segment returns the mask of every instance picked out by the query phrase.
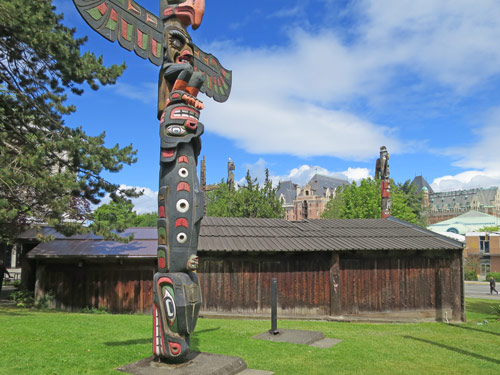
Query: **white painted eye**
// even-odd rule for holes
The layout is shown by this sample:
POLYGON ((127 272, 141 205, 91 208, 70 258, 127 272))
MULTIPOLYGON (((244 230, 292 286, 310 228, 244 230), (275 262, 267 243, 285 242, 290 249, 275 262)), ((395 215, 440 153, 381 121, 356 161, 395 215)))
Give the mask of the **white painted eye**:
POLYGON ((187 237, 186 233, 182 232, 177 235, 177 241, 182 244, 186 242, 187 241, 187 237))
POLYGON ((189 173, 187 169, 185 168, 180 168, 178 172, 178 173, 181 178, 185 178, 187 177, 189 173))
POLYGON ((183 213, 187 212, 189 209, 189 202, 185 199, 179 199, 181 200, 177 201, 176 206, 177 211, 183 213))
POLYGON ((171 125, 166 128, 167 135, 182 135, 186 133, 186 131, 183 127, 176 125, 171 125))

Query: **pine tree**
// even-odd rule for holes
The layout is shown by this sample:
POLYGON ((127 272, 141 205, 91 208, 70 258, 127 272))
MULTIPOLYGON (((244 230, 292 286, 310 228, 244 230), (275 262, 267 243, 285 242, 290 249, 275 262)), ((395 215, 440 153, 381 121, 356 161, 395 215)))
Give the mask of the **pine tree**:
MULTIPOLYGON (((104 146, 104 133, 96 137, 88 136, 81 127, 65 124, 62 116, 75 112, 75 107, 67 103, 67 93, 81 95, 87 86, 96 91, 100 85, 114 84, 126 65, 104 67, 102 58, 88 52, 83 54, 80 50, 87 38, 74 39, 75 30, 62 25, 63 15, 57 15, 50 0, 3 0, 0 4, 0 241, 9 242, 30 223, 47 223, 66 234, 85 231, 83 224, 92 217, 88 203, 97 204, 107 192, 115 199, 120 187, 101 178, 102 171, 117 172, 126 164, 135 163, 135 153, 131 145, 121 148, 117 145, 110 148, 104 146)), ((132 190, 119 192, 126 197, 139 195, 132 190)))

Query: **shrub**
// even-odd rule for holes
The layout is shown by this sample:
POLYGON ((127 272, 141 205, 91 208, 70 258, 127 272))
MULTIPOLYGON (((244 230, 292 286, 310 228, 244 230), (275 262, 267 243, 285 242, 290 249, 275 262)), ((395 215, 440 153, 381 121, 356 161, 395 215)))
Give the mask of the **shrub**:
POLYGON ((496 304, 492 306, 491 307, 495 313, 496 314, 499 316, 500 316, 500 303, 498 304, 496 304))
POLYGON ((48 309, 52 306, 51 305, 55 298, 55 293, 52 291, 48 291, 44 296, 40 298, 35 302, 34 306, 39 309, 48 309))
POLYGON ((489 280, 492 275, 495 281, 500 281, 500 272, 489 272, 486 276, 486 281, 490 281, 489 280))
POLYGON ((31 291, 24 289, 20 289, 15 291, 10 294, 10 299, 14 301, 15 302, 17 307, 21 307, 30 308, 34 306, 34 293, 31 291))
POLYGON ((477 281, 478 279, 477 272, 474 270, 472 269, 468 269, 470 270, 465 270, 465 280, 468 281, 477 281))
POLYGON ((82 309, 78 311, 81 313, 88 314, 107 314, 108 312, 106 307, 104 306, 102 306, 98 308, 86 306, 82 309))

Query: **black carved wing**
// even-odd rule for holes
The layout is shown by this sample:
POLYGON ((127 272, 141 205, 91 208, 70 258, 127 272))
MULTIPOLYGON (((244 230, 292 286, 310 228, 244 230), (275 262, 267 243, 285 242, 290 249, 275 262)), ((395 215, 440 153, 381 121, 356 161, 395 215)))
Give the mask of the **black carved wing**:
POLYGON ((196 46, 194 46, 194 70, 202 72, 205 78, 205 82, 202 87, 201 91, 218 102, 223 102, 227 100, 231 91, 232 77, 232 72, 223 68, 217 58, 210 54, 204 52, 196 46))
POLYGON ((89 26, 106 38, 111 41, 115 41, 118 39, 120 45, 130 51, 134 50, 137 55, 145 59, 149 59, 155 65, 161 66, 163 59, 163 45, 164 41, 163 26, 161 19, 145 9, 132 0, 73 0, 78 10, 89 26))

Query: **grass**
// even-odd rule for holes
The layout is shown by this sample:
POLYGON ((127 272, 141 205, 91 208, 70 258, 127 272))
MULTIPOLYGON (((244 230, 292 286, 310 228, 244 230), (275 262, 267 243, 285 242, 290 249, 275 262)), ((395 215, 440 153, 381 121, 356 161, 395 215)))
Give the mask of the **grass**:
MULTIPOLYGON (((307 321, 279 321, 279 328, 323 331, 326 337, 343 339, 341 343, 328 349, 250 339, 268 329, 271 324, 267 321, 200 319, 191 341, 194 350, 238 356, 244 359, 250 368, 274 371, 275 375, 310 374, 406 374, 465 374, 498 375, 500 371, 500 324, 491 310, 492 300, 467 300, 467 323, 461 324, 427 323, 409 324, 368 324, 307 321), (486 319, 491 323, 478 325, 486 319)), ((0 309, 0 374, 118 374, 114 368, 151 356, 151 341, 152 319, 148 315, 77 314, 19 309, 0 309)))

